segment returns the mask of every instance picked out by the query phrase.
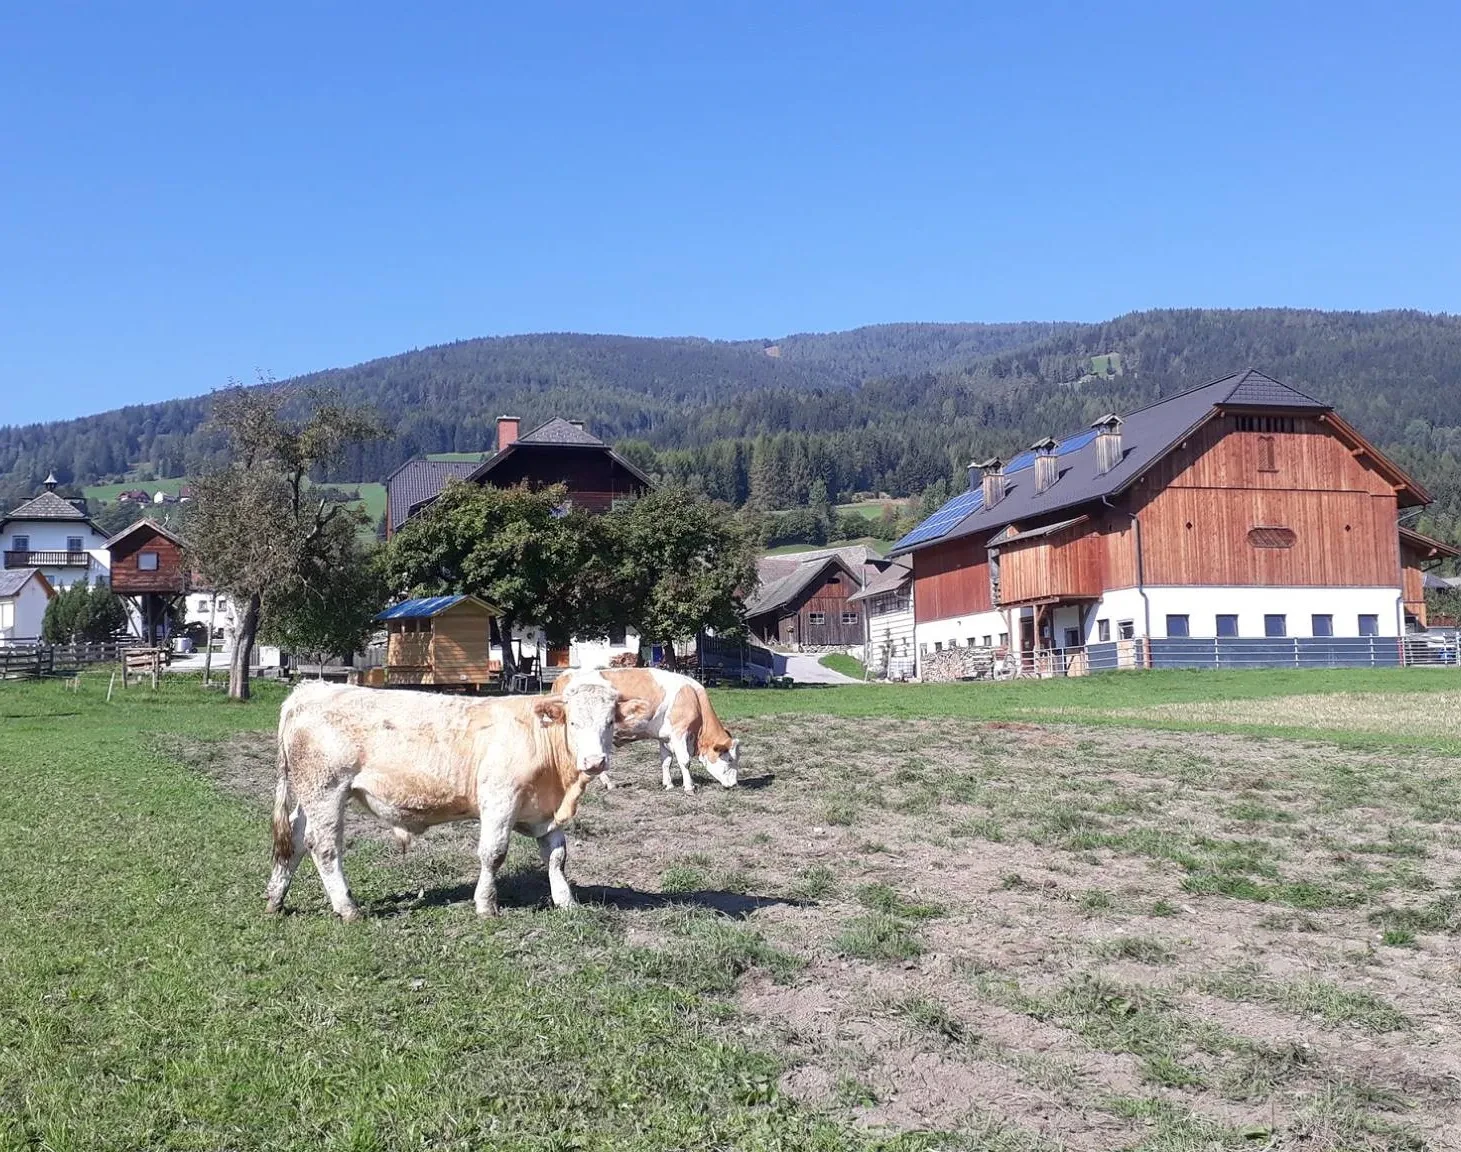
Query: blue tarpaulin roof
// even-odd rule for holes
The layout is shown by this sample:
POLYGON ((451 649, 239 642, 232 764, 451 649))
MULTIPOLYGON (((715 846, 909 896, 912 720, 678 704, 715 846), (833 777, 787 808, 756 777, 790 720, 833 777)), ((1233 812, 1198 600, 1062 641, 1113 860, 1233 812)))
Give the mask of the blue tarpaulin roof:
POLYGON ((473 598, 462 594, 406 600, 379 613, 375 619, 379 621, 432 617, 461 602, 473 598))

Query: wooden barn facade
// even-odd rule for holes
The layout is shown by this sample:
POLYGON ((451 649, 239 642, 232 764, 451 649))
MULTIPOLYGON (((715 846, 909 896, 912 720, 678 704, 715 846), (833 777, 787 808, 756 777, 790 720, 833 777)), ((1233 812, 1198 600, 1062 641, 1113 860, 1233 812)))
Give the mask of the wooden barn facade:
POLYGON ((858 646, 864 642, 863 605, 852 599, 864 586, 866 575, 861 564, 841 551, 815 553, 805 560, 796 556, 768 558, 762 562, 761 583, 756 594, 747 601, 745 613, 749 630, 763 641, 793 648, 858 646))
POLYGON ((977 643, 1019 655, 1146 639, 1305 639, 1397 637, 1424 624, 1423 568, 1457 551, 1399 526, 1399 514, 1428 504, 1429 495, 1328 406, 1252 369, 1158 402, 1122 418, 1112 415, 1065 441, 1044 440, 1007 465, 997 459, 970 466, 970 486, 899 542, 892 553, 912 559, 916 642, 920 653, 977 643))
POLYGON ((469 595, 451 595, 409 600, 390 607, 375 618, 387 628, 387 646, 383 677, 386 687, 415 686, 449 687, 475 690, 501 682, 501 667, 491 656, 493 621, 501 611, 485 600, 469 595))

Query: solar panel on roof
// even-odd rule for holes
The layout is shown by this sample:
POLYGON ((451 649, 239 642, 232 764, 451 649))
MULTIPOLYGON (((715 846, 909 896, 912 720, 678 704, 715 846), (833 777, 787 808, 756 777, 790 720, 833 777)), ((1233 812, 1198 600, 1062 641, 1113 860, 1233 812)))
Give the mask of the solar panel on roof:
POLYGON ((982 491, 977 489, 959 493, 928 518, 908 533, 893 546, 897 549, 940 537, 970 514, 982 506, 982 491))
POLYGON ((1091 443, 1096 437, 1097 431, 1093 429, 1081 433, 1061 442, 1057 447, 1055 453, 1057 457, 1064 456, 1080 449, 1091 443))

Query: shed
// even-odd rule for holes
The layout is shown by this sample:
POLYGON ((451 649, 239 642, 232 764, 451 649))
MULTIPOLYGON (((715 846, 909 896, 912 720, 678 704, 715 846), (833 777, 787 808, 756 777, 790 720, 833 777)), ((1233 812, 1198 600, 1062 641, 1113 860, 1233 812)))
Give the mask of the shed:
POLYGON ((40 640, 46 606, 55 593, 44 573, 36 568, 0 570, 0 644, 40 640))
POLYGON ((500 681, 500 663, 491 659, 492 619, 501 615, 499 608, 476 596, 460 594, 407 600, 383 611, 375 618, 386 625, 388 634, 384 679, 387 686, 448 686, 474 689, 500 681))

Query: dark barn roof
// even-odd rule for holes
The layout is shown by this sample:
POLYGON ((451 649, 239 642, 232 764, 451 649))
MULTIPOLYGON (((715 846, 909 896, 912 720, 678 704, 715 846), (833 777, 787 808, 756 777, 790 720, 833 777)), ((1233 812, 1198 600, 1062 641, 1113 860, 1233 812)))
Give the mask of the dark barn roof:
MULTIPOLYGON (((1127 415, 1121 423, 1122 457, 1105 475, 1097 472, 1096 430, 1089 429, 1059 442, 1055 450, 1059 470, 1056 482, 1042 494, 1034 489, 1034 451, 1023 452, 1005 467, 1006 495, 992 508, 984 508, 982 486, 961 492, 896 543, 888 555, 895 557, 935 543, 1002 528, 1012 523, 1027 524, 1120 493, 1179 444, 1219 409, 1267 409, 1289 413, 1332 414, 1332 407, 1251 368, 1150 404, 1127 415)), ((1395 468, 1376 453, 1369 453, 1388 468, 1395 468)))
MULTIPOLYGON (((863 571, 855 569, 839 549, 815 553, 789 569, 758 567, 762 582, 755 593, 745 605, 745 616, 749 618, 777 611, 792 603, 830 567, 836 566, 849 575, 860 587, 864 581, 863 571)), ((772 557, 762 559, 778 560, 795 558, 791 557, 772 557)))
POLYGON ((423 503, 435 498, 452 478, 467 478, 480 466, 478 461, 437 461, 426 459, 415 459, 404 464, 389 476, 386 482, 388 491, 390 527, 393 532, 423 503))

